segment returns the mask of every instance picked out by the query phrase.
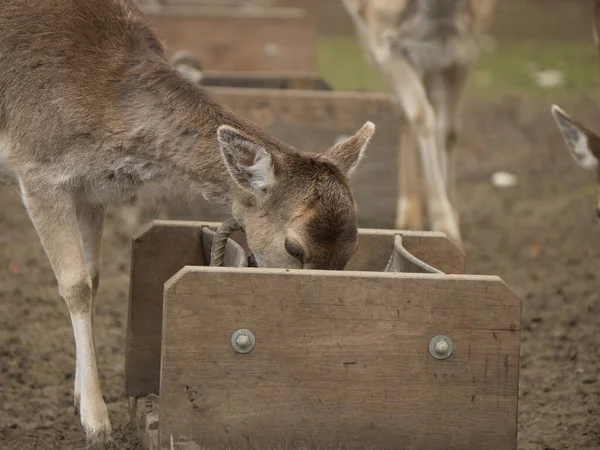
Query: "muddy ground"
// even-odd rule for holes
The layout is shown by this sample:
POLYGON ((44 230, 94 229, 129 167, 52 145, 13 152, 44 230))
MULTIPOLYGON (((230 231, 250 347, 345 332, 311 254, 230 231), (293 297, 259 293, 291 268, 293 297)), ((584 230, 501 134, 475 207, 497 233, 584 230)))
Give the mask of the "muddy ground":
MULTIPOLYGON (((523 319, 518 440, 520 449, 600 449, 600 247, 600 227, 596 222, 594 176, 576 168, 554 127, 546 101, 506 97, 492 102, 468 101, 464 116, 465 130, 460 156, 459 189, 461 217, 468 250, 468 273, 500 275, 523 299, 523 319), (494 170, 505 170, 518 175, 519 186, 503 189, 493 188, 489 180, 494 170)), ((52 271, 14 188, 0 186, 0 449, 84 449, 83 434, 72 407, 75 348, 66 308, 59 298, 52 271)), ((129 241, 115 215, 109 218, 105 235, 104 263, 97 306, 98 355, 101 381, 117 440, 125 450, 141 448, 126 426, 129 414, 123 388, 124 351, 129 261, 129 241)), ((591 99, 579 99, 561 103, 569 111, 577 111, 581 119, 593 125, 599 111, 591 99)), ((382 208, 377 216, 360 224, 393 227, 393 211, 382 208)), ((372 198, 371 202, 389 204, 395 193, 392 176, 384 182, 386 199, 372 198)), ((220 218, 206 210, 199 212, 197 219, 220 218)), ((369 163, 360 169, 369 171, 369 163)), ((395 157, 391 148, 389 158, 395 157)))

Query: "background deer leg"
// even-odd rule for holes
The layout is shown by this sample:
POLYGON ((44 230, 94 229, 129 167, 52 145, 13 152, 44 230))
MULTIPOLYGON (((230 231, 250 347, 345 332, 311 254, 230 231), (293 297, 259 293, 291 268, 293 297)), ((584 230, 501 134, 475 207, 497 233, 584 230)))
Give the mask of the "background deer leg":
POLYGON ((426 92, 418 73, 405 60, 391 57, 382 63, 384 73, 392 90, 416 136, 420 152, 427 193, 427 202, 430 225, 433 230, 445 232, 457 245, 463 245, 455 213, 448 199, 443 173, 438 154, 436 116, 433 108, 428 100, 426 92))
POLYGON ((423 206, 421 184, 421 171, 417 144, 414 133, 409 122, 403 116, 401 124, 398 160, 398 194, 395 225, 397 229, 418 230, 423 229, 423 206))
MULTIPOLYGON (((107 409, 102 397, 97 370, 95 351, 93 343, 92 318, 93 283, 87 269, 76 209, 76 202, 72 194, 53 187, 44 186, 40 187, 37 183, 28 183, 21 180, 21 189, 24 203, 47 254, 58 282, 60 294, 68 307, 73 327, 76 346, 76 370, 79 374, 80 392, 80 417, 89 445, 101 445, 110 440, 111 430, 107 409)), ((89 224, 94 221, 87 218, 85 227, 89 232, 93 227, 89 224)), ((97 236, 91 241, 100 241, 96 233, 85 232, 90 236, 97 236)), ((87 216, 81 215, 82 219, 87 216)))
POLYGON ((445 182, 449 200, 455 212, 458 222, 458 213, 456 193, 456 162, 457 152, 456 145, 460 128, 460 117, 459 110, 460 102, 470 71, 469 67, 456 65, 431 77, 428 84, 428 93, 436 115, 438 146, 440 161, 445 178, 445 182))

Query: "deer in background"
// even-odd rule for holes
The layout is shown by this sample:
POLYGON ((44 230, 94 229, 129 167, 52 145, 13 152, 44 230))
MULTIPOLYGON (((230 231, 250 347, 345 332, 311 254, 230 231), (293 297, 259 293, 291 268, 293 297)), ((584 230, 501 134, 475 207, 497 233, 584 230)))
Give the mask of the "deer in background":
POLYGON ((456 205, 455 145, 459 128, 459 104, 465 83, 478 58, 478 39, 489 23, 495 6, 495 0, 342 0, 356 28, 359 40, 370 62, 380 70, 403 117, 400 127, 401 139, 399 150, 399 188, 396 212, 396 229, 423 229, 424 202, 428 211, 428 222, 431 229, 444 232, 460 246, 462 242, 456 205), (419 159, 423 177, 426 196, 422 195, 419 159))
MULTIPOLYGON (((588 171, 596 173, 596 177, 599 195, 596 207, 596 213, 600 221, 600 167, 599 163, 600 157, 600 136, 572 118, 557 105, 553 105, 551 109, 552 113, 557 125, 574 160, 579 166, 588 171)), ((596 0, 594 6, 594 15, 593 34, 594 40, 597 50, 600 56, 600 0, 596 0)))
POLYGON ((225 204, 245 231, 248 244, 259 266, 316 269, 343 269, 357 247, 356 205, 347 179, 355 169, 375 129, 369 121, 357 133, 320 154, 300 152, 265 133, 260 127, 215 103, 201 87, 182 76, 166 59, 161 44, 133 0, 44 0, 3 0, 0 16, 0 172, 18 184, 26 208, 49 259, 71 317, 76 346, 75 402, 89 444, 101 446, 111 441, 111 427, 98 376, 93 329, 94 303, 99 281, 102 232, 107 205, 134 194, 145 183, 174 183, 202 193, 209 201, 225 204))

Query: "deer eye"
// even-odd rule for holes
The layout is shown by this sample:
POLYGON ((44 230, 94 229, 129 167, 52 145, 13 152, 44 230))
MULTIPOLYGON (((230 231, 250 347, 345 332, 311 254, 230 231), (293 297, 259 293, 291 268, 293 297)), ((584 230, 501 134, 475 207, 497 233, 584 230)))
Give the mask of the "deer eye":
POLYGON ((285 248, 289 255, 290 255, 302 263, 304 263, 304 251, 302 247, 296 242, 287 238, 285 240, 285 248))

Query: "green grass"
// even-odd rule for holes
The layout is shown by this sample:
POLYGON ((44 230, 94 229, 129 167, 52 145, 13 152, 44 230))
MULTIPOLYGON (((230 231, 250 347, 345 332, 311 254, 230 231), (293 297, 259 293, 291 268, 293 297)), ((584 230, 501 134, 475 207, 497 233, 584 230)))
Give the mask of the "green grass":
MULTIPOLYGON (((539 40, 523 42, 495 42, 493 50, 482 51, 477 67, 470 78, 467 90, 469 95, 480 97, 493 96, 509 93, 525 95, 547 95, 560 96, 595 95, 599 91, 597 54, 593 42, 552 42, 539 40), (549 69, 559 69, 564 75, 564 83, 559 87, 545 88, 536 85, 532 72, 549 69)), ((369 66, 357 41, 352 38, 321 38, 318 48, 318 71, 337 90, 347 90, 385 92, 385 85, 378 71, 369 66)))
POLYGON ((351 38, 323 38, 319 41, 317 50, 318 66, 318 71, 332 86, 336 90, 368 91, 385 92, 385 86, 383 80, 378 71, 370 67, 365 59, 364 55, 360 46, 356 40, 351 38))

